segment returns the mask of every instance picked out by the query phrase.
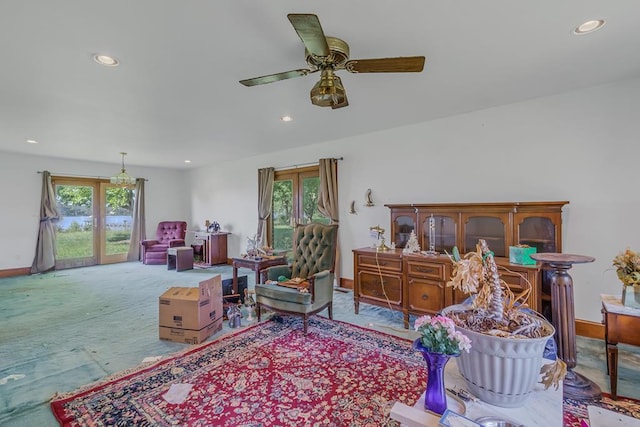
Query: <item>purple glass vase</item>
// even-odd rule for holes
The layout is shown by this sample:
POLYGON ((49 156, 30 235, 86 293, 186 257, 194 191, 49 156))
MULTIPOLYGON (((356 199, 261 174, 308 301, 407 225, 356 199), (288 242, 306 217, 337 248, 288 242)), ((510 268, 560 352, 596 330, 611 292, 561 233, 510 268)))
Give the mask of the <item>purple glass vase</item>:
POLYGON ((444 379, 444 371, 446 364, 452 356, 458 355, 449 355, 435 352, 431 352, 429 348, 424 347, 419 337, 413 344, 413 348, 421 352, 427 364, 428 372, 424 406, 425 409, 438 414, 443 414, 447 408, 447 403, 444 379))

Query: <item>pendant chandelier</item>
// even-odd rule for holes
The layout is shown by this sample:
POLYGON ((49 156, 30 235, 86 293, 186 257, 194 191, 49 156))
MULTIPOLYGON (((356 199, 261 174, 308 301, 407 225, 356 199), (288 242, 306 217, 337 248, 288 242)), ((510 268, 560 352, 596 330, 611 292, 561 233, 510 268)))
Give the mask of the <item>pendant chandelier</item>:
POLYGON ((124 156, 128 153, 122 152, 119 153, 122 155, 122 167, 120 173, 110 178, 110 183, 118 185, 132 185, 136 183, 136 178, 133 177, 126 173, 124 162, 124 156))

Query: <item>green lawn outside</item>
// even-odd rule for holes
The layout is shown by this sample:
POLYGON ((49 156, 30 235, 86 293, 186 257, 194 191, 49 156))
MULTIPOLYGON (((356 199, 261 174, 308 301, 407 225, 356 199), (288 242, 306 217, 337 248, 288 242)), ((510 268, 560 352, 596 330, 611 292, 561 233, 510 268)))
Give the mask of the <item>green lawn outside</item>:
MULTIPOLYGON (((65 259, 89 257, 93 255, 93 243, 92 239, 93 235, 91 231, 68 231, 66 232, 57 232, 56 239, 57 259, 65 259)), ((111 255, 124 253, 128 252, 129 242, 129 234, 121 231, 106 231, 106 254, 111 255)))

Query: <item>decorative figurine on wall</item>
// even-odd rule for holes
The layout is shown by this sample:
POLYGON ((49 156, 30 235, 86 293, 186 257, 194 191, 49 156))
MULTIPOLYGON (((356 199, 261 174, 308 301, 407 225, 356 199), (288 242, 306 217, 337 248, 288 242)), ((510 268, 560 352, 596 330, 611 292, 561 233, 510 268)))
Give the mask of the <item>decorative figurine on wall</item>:
POLYGON ((372 195, 372 190, 368 188, 365 194, 365 206, 370 207, 374 206, 374 202, 373 204, 371 193, 372 195))
POLYGON ((350 205, 350 209, 349 213, 352 214, 357 214, 355 207, 355 200, 353 200, 350 205))

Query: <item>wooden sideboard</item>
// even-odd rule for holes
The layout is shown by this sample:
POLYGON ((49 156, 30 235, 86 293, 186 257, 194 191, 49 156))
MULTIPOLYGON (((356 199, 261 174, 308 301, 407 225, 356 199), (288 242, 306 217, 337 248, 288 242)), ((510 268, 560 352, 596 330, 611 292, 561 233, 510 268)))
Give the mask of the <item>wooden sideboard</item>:
MULTIPOLYGON (((435 314, 443 308, 452 304, 461 303, 468 296, 445 285, 451 277, 452 263, 446 255, 403 254, 402 249, 379 251, 374 248, 354 249, 354 311, 358 315, 360 302, 366 303, 401 311, 404 317, 404 327, 409 328, 409 315, 435 314)), ((495 258, 502 278, 515 294, 526 288, 528 281, 533 288, 526 303, 534 310, 541 311, 542 304, 541 275, 541 267, 537 265, 523 265, 511 264, 507 258, 495 258)))
POLYGON ((360 301, 401 310, 404 314, 404 324, 408 327, 409 314, 434 314, 444 307, 465 300, 465 295, 446 287, 446 282, 451 278, 452 264, 445 252, 450 253, 455 245, 462 254, 474 250, 479 239, 484 239, 494 253, 502 278, 516 292, 523 289, 529 280, 533 288, 528 301, 529 306, 551 320, 549 274, 536 265, 516 265, 509 262, 509 247, 521 244, 535 247, 538 252, 562 252, 562 209, 569 201, 537 201, 533 202, 507 202, 432 204, 389 204, 391 225, 391 240, 398 249, 380 252, 372 248, 354 249, 354 311, 358 313, 360 301), (415 233, 422 251, 433 250, 440 255, 402 254, 411 232, 415 233))

